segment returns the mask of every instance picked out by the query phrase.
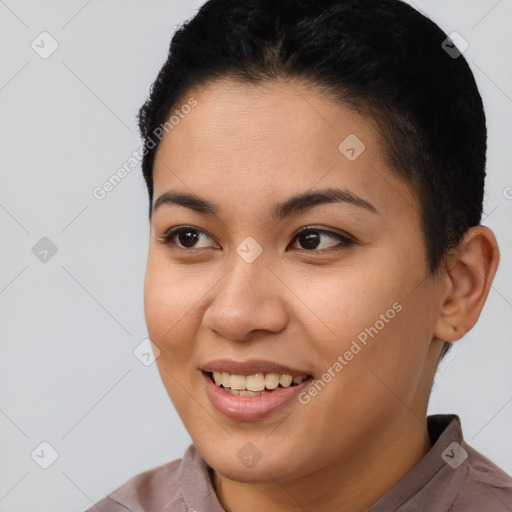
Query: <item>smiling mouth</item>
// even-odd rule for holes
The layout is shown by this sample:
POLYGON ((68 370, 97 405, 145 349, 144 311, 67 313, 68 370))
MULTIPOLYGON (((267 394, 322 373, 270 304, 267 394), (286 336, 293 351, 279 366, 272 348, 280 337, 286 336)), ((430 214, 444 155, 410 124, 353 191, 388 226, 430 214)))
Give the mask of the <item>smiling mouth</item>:
POLYGON ((268 374, 259 373, 252 375, 239 375, 222 372, 205 372, 214 383, 226 392, 232 395, 239 396, 253 397, 266 395, 280 389, 296 386, 313 377, 309 375, 304 375, 293 377, 287 374, 267 373, 268 374))

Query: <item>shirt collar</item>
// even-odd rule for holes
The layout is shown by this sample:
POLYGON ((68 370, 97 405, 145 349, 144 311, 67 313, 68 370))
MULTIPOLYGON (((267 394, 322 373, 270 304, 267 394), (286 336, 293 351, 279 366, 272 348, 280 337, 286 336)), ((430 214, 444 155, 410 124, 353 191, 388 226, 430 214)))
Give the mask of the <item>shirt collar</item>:
MULTIPOLYGON (((189 511, 201 511, 206 510, 210 512, 225 512, 219 502, 211 481, 206 462, 199 454, 193 444, 187 448, 178 472, 178 478, 181 485, 185 502, 189 511)), ((161 512, 167 512, 167 508, 166 510, 161 512)))
POLYGON ((420 462, 399 482, 370 508, 366 512, 378 512, 423 510, 423 512, 447 510, 454 501, 467 472, 468 464, 463 455, 464 451, 464 443, 459 416, 453 415, 432 415, 427 418, 427 425, 432 447, 420 462))
MULTIPOLYGON (((465 445, 463 438, 459 417, 455 415, 432 415, 427 418, 427 426, 432 445, 431 449, 417 465, 400 481, 371 507, 366 512, 389 512, 390 510, 403 512, 417 510, 424 512, 446 510, 455 498, 467 471, 467 460, 458 465, 450 464, 451 460, 458 456, 458 450, 465 445)), ((218 500, 208 470, 208 466, 192 444, 187 448, 178 472, 178 476, 183 492, 183 498, 189 510, 207 510, 211 512, 225 512, 218 500)))

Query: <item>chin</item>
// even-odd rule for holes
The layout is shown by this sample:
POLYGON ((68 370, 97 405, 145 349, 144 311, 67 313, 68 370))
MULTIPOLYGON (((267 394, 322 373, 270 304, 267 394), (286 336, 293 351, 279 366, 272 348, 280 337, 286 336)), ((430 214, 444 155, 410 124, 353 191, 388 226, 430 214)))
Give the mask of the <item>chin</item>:
MULTIPOLYGON (((259 456, 254 449, 252 459, 250 441, 240 450, 230 450, 219 446, 218 451, 214 447, 200 452, 208 464, 223 478, 242 483, 266 484, 275 483, 274 481, 285 482, 308 475, 309 471, 297 471, 297 465, 299 461, 292 460, 277 449, 270 455, 265 456, 261 451, 259 456)), ((304 463, 301 467, 306 468, 308 464, 304 463)))
POLYGON ((292 475, 288 472, 285 476, 281 471, 283 468, 276 467, 275 465, 266 464, 261 461, 251 468, 244 468, 239 464, 235 464, 231 461, 224 461, 217 465, 212 466, 218 475, 224 478, 241 483, 256 484, 274 484, 277 479, 280 482, 284 482, 290 479, 292 475))

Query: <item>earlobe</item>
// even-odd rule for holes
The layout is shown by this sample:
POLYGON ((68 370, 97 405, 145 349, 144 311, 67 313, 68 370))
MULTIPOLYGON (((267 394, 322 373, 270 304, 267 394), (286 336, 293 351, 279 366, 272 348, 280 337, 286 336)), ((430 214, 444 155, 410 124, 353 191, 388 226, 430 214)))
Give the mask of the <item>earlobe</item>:
POLYGON ((440 314, 434 334, 438 339, 449 342, 458 340, 464 336, 477 322, 486 300, 499 263, 499 249, 494 233, 488 228, 484 226, 476 226, 469 229, 457 247, 452 250, 448 256, 444 276, 447 291, 441 296, 440 314))

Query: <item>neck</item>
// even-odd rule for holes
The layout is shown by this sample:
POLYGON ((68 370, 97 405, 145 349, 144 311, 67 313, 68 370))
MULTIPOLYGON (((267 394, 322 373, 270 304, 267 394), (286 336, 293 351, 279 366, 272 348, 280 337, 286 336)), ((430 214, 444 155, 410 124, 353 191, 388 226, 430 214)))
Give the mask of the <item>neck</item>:
POLYGON ((258 484, 242 483, 223 478, 215 472, 212 480, 219 502, 227 512, 291 512, 307 510, 326 512, 334 509, 346 512, 361 512, 366 510, 400 481, 405 475, 411 471, 428 452, 431 446, 425 419, 422 423, 412 412, 407 411, 407 418, 401 418, 381 432, 378 439, 365 444, 364 448, 347 460, 338 461, 336 465, 325 467, 315 473, 290 481, 282 483, 275 479, 272 483, 258 484))

